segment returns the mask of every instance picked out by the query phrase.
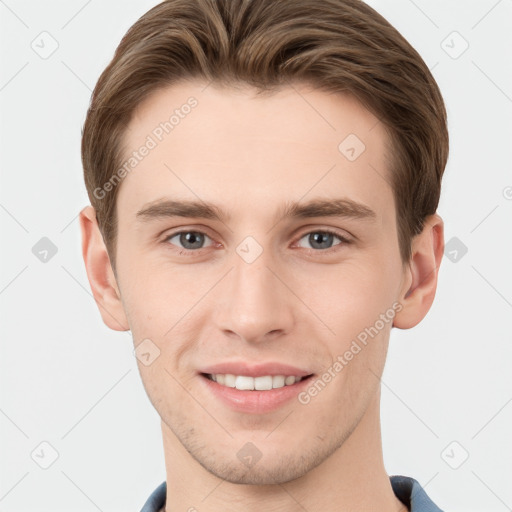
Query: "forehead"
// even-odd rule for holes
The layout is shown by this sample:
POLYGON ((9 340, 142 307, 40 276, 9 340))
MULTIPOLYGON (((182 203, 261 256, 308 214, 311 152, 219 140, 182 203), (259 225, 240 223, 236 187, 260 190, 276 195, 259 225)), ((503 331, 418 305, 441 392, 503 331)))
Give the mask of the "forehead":
POLYGON ((350 96, 325 92, 303 85, 291 85, 259 97, 251 87, 231 88, 197 82, 185 82, 158 89, 137 108, 124 135, 125 175, 118 197, 118 210, 133 216, 145 204, 163 197, 188 198, 233 206, 239 215, 245 215, 244 208, 250 206, 252 214, 263 214, 276 204, 276 210, 284 200, 343 196, 368 204, 381 216, 393 201, 392 192, 389 185, 388 138, 385 128, 376 117, 350 96))

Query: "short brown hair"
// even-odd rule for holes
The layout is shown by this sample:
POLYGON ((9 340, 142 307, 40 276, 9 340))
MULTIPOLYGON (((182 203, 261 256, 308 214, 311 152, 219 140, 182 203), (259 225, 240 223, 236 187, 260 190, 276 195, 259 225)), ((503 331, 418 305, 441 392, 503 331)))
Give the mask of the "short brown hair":
POLYGON ((445 106, 437 84, 422 58, 394 27, 371 7, 358 0, 166 0, 149 10, 130 28, 121 41, 112 60, 101 75, 94 89, 84 125, 81 150, 86 188, 114 269, 117 230, 116 199, 119 187, 114 187, 100 199, 95 192, 111 179, 123 160, 123 136, 136 107, 156 90, 184 79, 202 79, 225 84, 246 83, 261 91, 270 91, 291 82, 304 82, 324 91, 349 93, 381 120, 391 138, 390 173, 396 209, 396 218, 400 252, 404 264, 411 258, 411 239, 422 230, 427 216, 436 212, 439 201, 442 177, 448 156, 448 134, 445 106))

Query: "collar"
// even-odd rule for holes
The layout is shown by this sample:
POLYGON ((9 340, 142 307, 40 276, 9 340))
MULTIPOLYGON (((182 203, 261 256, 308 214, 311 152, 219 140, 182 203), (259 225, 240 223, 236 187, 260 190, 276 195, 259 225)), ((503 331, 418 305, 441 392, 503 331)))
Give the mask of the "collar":
MULTIPOLYGON (((410 512, 443 512, 429 497, 421 486, 418 481, 411 477, 399 475, 391 475, 390 481, 393 491, 398 499, 407 506, 410 512)), ((162 507, 164 507, 166 500, 166 481, 163 481, 151 494, 141 510, 141 512, 159 512, 162 507)))

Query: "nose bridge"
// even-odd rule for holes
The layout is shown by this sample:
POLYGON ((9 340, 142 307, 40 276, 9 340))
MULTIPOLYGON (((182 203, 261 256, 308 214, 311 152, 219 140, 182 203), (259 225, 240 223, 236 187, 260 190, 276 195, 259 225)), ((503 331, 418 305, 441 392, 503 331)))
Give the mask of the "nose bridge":
POLYGON ((233 255, 233 268, 228 277, 228 285, 225 290, 226 297, 221 301, 221 307, 219 313, 219 327, 226 332, 235 333, 239 338, 249 341, 263 341, 272 333, 288 331, 293 320, 289 302, 290 298, 286 288, 275 275, 275 262, 270 249, 264 248, 252 237, 247 237, 236 247, 236 251, 233 255))

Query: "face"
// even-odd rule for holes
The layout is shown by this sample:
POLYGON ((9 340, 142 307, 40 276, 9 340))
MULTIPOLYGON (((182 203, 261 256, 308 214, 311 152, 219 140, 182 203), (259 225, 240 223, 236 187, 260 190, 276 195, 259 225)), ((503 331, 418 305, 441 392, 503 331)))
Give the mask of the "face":
POLYGON ((227 89, 197 82, 176 85, 158 91, 139 106, 125 134, 126 159, 138 151, 137 162, 121 183, 118 198, 117 284, 126 318, 139 354, 138 366, 148 396, 161 417, 165 434, 179 442, 199 464, 216 476, 237 483, 280 483, 302 476, 333 454, 359 425, 378 392, 394 315, 407 285, 399 251, 393 194, 389 184, 387 133, 379 120, 350 97, 330 94, 302 86, 285 87, 271 95, 257 97, 252 88, 227 89))

